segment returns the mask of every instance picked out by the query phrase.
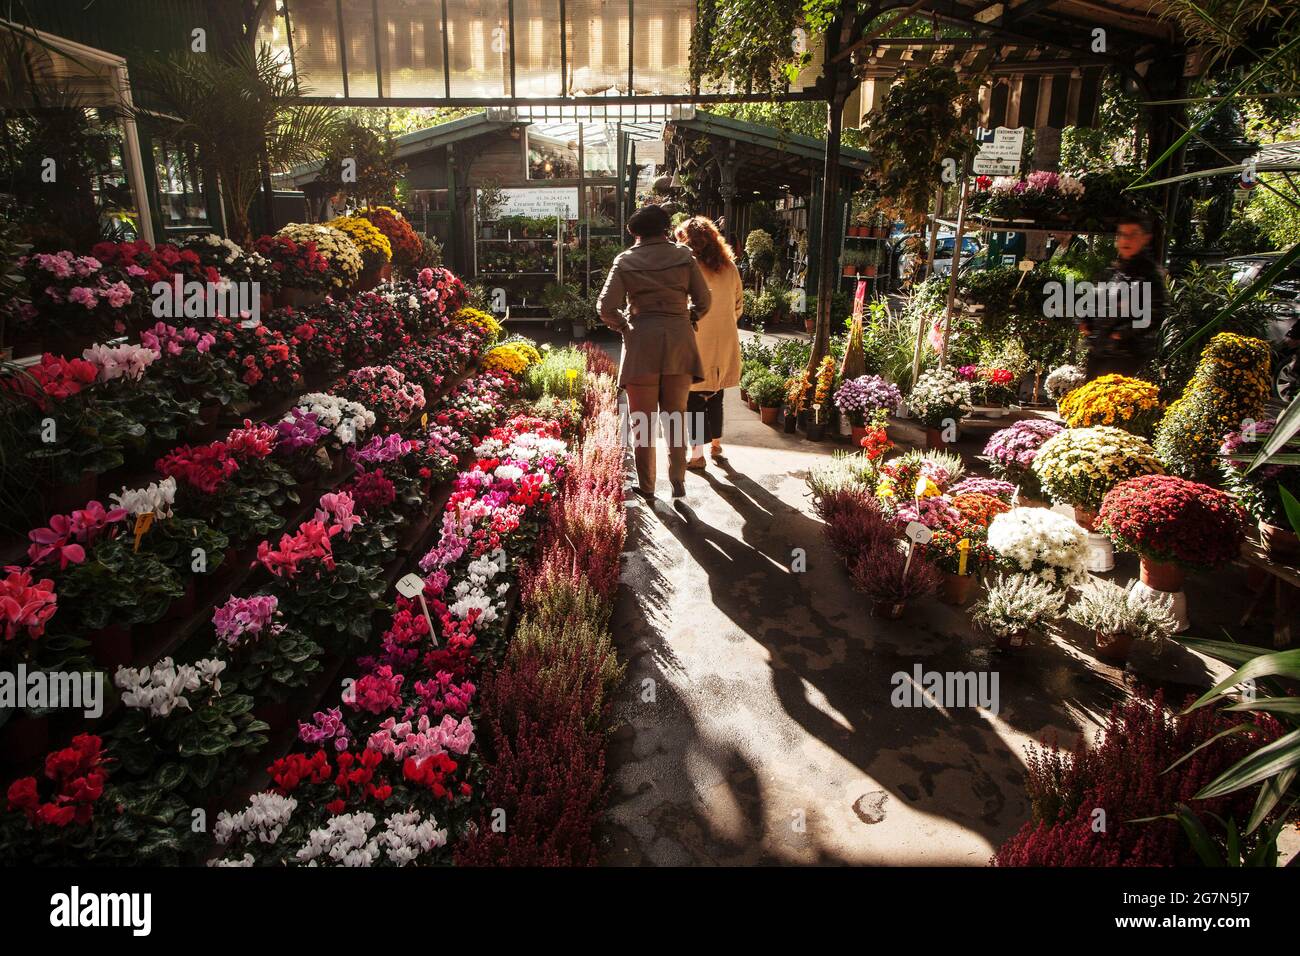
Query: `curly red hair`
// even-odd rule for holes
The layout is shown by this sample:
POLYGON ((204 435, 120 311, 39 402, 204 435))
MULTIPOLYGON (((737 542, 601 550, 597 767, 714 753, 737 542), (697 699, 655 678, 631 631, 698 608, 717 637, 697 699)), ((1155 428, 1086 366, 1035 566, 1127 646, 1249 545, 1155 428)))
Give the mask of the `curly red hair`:
POLYGON ((703 216, 694 216, 680 224, 675 231, 677 241, 690 247, 700 264, 715 273, 734 261, 734 253, 730 246, 720 233, 713 221, 703 216))

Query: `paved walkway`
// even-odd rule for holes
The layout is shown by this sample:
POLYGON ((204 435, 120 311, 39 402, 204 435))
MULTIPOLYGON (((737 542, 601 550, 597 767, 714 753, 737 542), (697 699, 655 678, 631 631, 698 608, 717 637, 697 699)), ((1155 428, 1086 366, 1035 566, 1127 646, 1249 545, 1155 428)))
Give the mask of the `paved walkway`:
MULTIPOLYGON (((1125 691, 1125 676, 1065 640, 1008 658, 991 654, 970 632, 965 613, 928 599, 897 622, 875 619, 823 539, 803 484, 809 465, 833 449, 765 426, 728 391, 726 463, 688 474, 686 506, 671 505, 662 451, 656 505, 634 504, 614 632, 629 673, 616 705, 617 728, 608 757, 613 788, 604 831, 604 863, 617 864, 859 863, 984 865, 998 845, 1029 817, 1023 784, 1024 744, 1056 733, 1065 743, 1087 733, 1125 691), (997 672, 1001 709, 995 718, 972 709, 893 708, 891 674, 923 670, 997 672), (806 550, 807 571, 791 572, 794 548, 806 550)), ((1204 685, 1210 676, 1202 660, 1175 648, 1157 659, 1139 651, 1134 669, 1185 686, 1204 685)))

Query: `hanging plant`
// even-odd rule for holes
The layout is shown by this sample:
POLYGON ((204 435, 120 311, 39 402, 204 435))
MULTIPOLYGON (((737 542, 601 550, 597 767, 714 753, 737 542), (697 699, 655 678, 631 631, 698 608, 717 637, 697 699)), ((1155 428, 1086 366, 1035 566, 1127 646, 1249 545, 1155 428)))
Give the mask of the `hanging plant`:
POLYGON ((959 171, 974 145, 970 127, 974 125, 976 104, 973 87, 948 67, 930 66, 905 73, 888 91, 879 110, 871 114, 864 128, 865 145, 875 161, 874 179, 882 210, 895 218, 900 218, 913 228, 921 228, 933 202, 936 187, 940 184, 945 160, 954 160, 959 171))

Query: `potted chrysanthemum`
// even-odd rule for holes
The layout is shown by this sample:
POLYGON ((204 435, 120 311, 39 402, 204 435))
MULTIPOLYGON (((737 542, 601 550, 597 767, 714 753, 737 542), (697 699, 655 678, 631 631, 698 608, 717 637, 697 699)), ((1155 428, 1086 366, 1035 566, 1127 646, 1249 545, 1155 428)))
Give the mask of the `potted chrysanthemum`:
POLYGON ((1137 553, 1141 561, 1141 581, 1151 589, 1164 592, 1181 592, 1186 569, 1210 570, 1238 558, 1245 535, 1245 512, 1228 494, 1205 485, 1168 475, 1146 475, 1123 481, 1106 493, 1098 518, 1098 528, 1120 549, 1137 553))
POLYGON ((840 413, 846 416, 852 427, 852 443, 858 447, 867 433, 867 423, 878 411, 893 412, 902 401, 901 393, 896 385, 877 375, 863 375, 844 381, 834 393, 834 402, 840 413))
POLYGON ((1078 524, 1065 516, 1049 510, 1032 508, 1014 508, 993 518, 988 529, 988 545, 1008 572, 1033 574, 1051 585, 1062 588, 1075 585, 1087 579, 1087 534, 1078 524))
POLYGON ((913 416, 925 426, 927 447, 934 449, 946 448, 950 442, 944 433, 950 429, 954 435, 970 399, 968 383, 961 381, 952 370, 945 368, 928 370, 918 379, 908 397, 908 403, 913 416))
POLYGON ((1164 469, 1148 442, 1122 429, 1106 426, 1088 428, 1072 428, 1058 433, 1040 447, 1033 461, 1032 470, 1053 502, 1073 506, 1077 522, 1088 531, 1094 531, 1098 510, 1107 492, 1122 481, 1145 474, 1164 474, 1164 469))

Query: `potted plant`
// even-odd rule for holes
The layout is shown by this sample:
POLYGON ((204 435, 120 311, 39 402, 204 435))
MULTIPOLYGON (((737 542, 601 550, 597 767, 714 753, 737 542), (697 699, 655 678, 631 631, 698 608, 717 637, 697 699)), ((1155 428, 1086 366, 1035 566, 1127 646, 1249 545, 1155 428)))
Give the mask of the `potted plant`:
POLYGON ((905 544, 889 537, 868 545, 852 567, 852 577, 855 588, 870 595, 873 600, 873 612, 876 616, 891 619, 900 619, 910 599, 935 592, 939 582, 939 572, 926 561, 910 541, 905 544))
POLYGON ((1050 510, 1033 508, 1015 508, 995 516, 988 526, 988 545, 1008 572, 1033 574, 1059 589, 1087 581, 1087 534, 1078 524, 1067 517, 1050 510))
POLYGON ((491 240, 494 236, 494 228, 493 224, 499 218, 501 210, 505 203, 505 196, 500 187, 494 181, 488 180, 480 184, 475 194, 476 216, 479 223, 481 238, 491 240))
POLYGON ((1048 506, 1041 499, 1044 493, 1031 467, 1039 449, 1048 439, 1064 429, 1059 423, 1041 419, 1025 419, 994 433, 986 444, 982 456, 995 475, 1011 482, 1019 488, 1017 497, 1021 504, 1048 506))
POLYGON ((852 428, 852 441, 856 447, 866 435, 868 420, 874 420, 879 412, 888 414, 894 411, 902 401, 901 393, 896 385, 877 375, 862 375, 843 382, 835 392, 834 402, 840 413, 848 419, 852 428))
POLYGON ((1059 405, 1062 399, 1072 391, 1085 384, 1087 380, 1085 372, 1073 364, 1065 364, 1054 369, 1044 378, 1043 386, 1048 396, 1059 405))
POLYGON ((1106 581, 1093 580, 1079 588, 1078 596, 1067 612, 1070 620, 1093 633, 1098 656, 1121 665, 1127 661, 1135 640, 1160 641, 1172 634, 1177 625, 1165 605, 1141 598, 1131 587, 1127 589, 1106 581))
POLYGON ((1080 525, 1090 532, 1095 529, 1097 512, 1107 492, 1122 481, 1145 474, 1164 474, 1164 469, 1151 446, 1143 439, 1121 429, 1107 426, 1063 430, 1042 444, 1033 460, 1032 470, 1053 502, 1072 505, 1080 525))
POLYGON ((826 426, 830 417, 832 389, 836 373, 835 360, 830 356, 826 356, 818 366, 807 425, 806 436, 810 441, 820 441, 824 436, 826 426))
POLYGON ((980 567, 992 560, 992 553, 988 550, 985 529, 960 527, 953 528, 939 528, 932 531, 930 539, 925 544, 925 557, 942 573, 937 593, 941 602, 960 607, 968 602, 979 580, 978 575, 980 567))
POLYGON ((964 413, 964 407, 969 401, 969 390, 967 384, 961 381, 951 369, 943 368, 928 370, 918 379, 908 397, 908 403, 912 413, 925 427, 927 448, 944 449, 950 444, 943 433, 950 428, 955 431, 964 413))
POLYGON ((323 649, 309 638, 284 626, 277 609, 279 601, 273 595, 257 594, 247 598, 233 596, 214 611, 212 621, 217 640, 217 657, 227 662, 226 679, 233 688, 254 697, 259 702, 255 712, 275 730, 288 719, 288 709, 273 706, 285 704, 297 689, 307 686, 311 675, 320 671, 323 649))
POLYGON ((1058 409, 1070 428, 1084 428, 1099 425, 1115 426, 1134 434, 1149 438, 1161 413, 1158 387, 1153 383, 1120 375, 1109 374, 1101 376, 1074 389, 1058 400, 1058 409))
POLYGON ((776 417, 785 396, 785 387, 781 379, 769 372, 751 383, 751 398, 758 406, 763 424, 772 425, 776 424, 776 417))
POLYGON ((876 277, 880 256, 880 251, 877 243, 872 243, 857 253, 858 274, 868 277, 876 277))
POLYGON ((1006 576, 1000 575, 988 589, 983 599, 972 608, 971 617, 977 628, 991 636, 999 650, 1010 651, 1027 643, 1032 634, 1045 632, 1060 618, 1065 608, 1064 593, 1036 576, 1024 574, 1011 574, 1006 576))
POLYGON ((1260 445, 1276 429, 1276 420, 1268 419, 1255 422, 1250 427, 1229 432, 1220 448, 1220 468, 1225 488, 1232 493, 1258 525, 1260 542, 1266 557, 1278 563, 1300 567, 1300 540, 1290 526, 1281 492, 1283 486, 1300 495, 1300 466, 1272 462, 1248 472, 1248 465, 1258 452, 1260 445))

